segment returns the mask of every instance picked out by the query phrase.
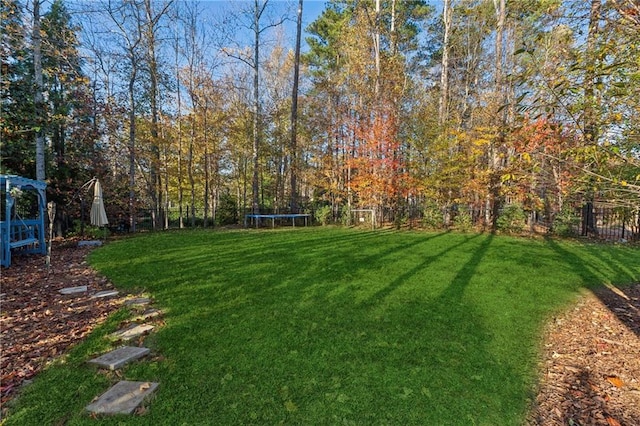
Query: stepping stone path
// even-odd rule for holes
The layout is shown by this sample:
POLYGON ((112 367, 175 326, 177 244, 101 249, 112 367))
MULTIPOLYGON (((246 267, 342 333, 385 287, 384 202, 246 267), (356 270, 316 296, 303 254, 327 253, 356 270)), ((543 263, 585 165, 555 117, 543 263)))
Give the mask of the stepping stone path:
POLYGON ((104 290, 106 291, 101 291, 96 293, 91 297, 93 298, 103 298, 115 296, 119 294, 119 292, 115 290, 104 290))
POLYGON ((84 240, 78 242, 78 247, 91 247, 102 246, 102 241, 98 240, 84 240))
MULTIPOLYGON (((155 382, 142 382, 120 381, 103 394, 96 400, 84 408, 94 414, 132 414, 145 398, 155 391, 159 384, 155 382)), ((150 350, 144 347, 124 346, 110 352, 89 361, 89 362, 110 370, 117 370, 128 363, 139 359, 149 354, 150 350)), ((153 330, 154 326, 146 324, 135 324, 129 327, 111 334, 110 337, 122 340, 129 340, 153 330)), ((150 298, 135 298, 124 303, 131 307, 146 305, 152 303, 150 298)), ((140 319, 144 320, 161 315, 161 311, 151 308, 144 311, 140 319)), ((105 295, 96 294, 92 297, 109 297, 118 294, 106 294, 110 292, 101 292, 105 295)))
POLYGON ((159 310, 151 308, 144 311, 138 318, 142 320, 150 319, 158 317, 162 314, 159 310))
POLYGON ((151 303, 151 300, 148 298, 139 297, 141 298, 136 298, 125 301, 125 305, 129 306, 140 305, 147 305, 151 303))
POLYGON ((143 324, 135 325, 130 327, 123 330, 118 331, 109 335, 113 338, 123 340, 130 340, 134 338, 144 334, 152 330, 153 330, 154 326, 143 324))
POLYGON ((86 406, 87 410, 97 414, 132 414, 145 398, 155 391, 158 385, 156 382, 143 382, 121 381, 115 385, 97 399, 98 400, 86 406))
POLYGON ((84 286, 70 287, 64 288, 59 290, 59 293, 65 295, 80 293, 87 292, 88 288, 85 284, 84 286))
POLYGON ((135 347, 125 346, 88 361, 111 370, 115 370, 134 360, 138 359, 146 355, 150 352, 150 349, 142 347, 135 347))

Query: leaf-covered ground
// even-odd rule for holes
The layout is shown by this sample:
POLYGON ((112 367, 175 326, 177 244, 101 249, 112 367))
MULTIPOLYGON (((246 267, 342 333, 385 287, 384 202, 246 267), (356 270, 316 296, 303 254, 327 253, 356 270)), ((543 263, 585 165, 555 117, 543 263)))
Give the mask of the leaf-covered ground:
POLYGON ((97 325, 105 320, 122 302, 118 297, 104 298, 92 298, 93 294, 105 290, 112 290, 113 286, 106 278, 98 276, 84 261, 90 248, 79 248, 74 240, 53 245, 51 267, 46 268, 44 256, 13 256, 11 267, 1 269, 1 295, 0 336, 2 348, 0 358, 0 386, 2 406, 15 396, 20 387, 31 379, 52 360, 67 350, 70 346, 84 338, 97 325), (58 291, 64 287, 88 286, 88 292, 63 296, 58 291))
POLYGON ((548 324, 544 342, 543 357, 541 364, 541 383, 531 423, 547 425, 640 425, 640 283, 620 290, 614 287, 601 289, 594 293, 587 293, 578 304, 548 324))
MULTIPOLYGON (((622 289, 603 289, 596 294, 589 293, 575 306, 549 324, 543 344, 540 388, 530 420, 531 424, 554 425, 578 424, 583 425, 620 425, 640 424, 640 285, 622 289)), ((68 242, 54 246, 52 254, 52 267, 48 270, 41 256, 15 257, 11 268, 2 268, 2 313, 0 319, 2 351, 1 360, 1 385, 2 405, 16 396, 20 387, 34 376, 53 359, 66 351, 70 346, 82 339, 120 305, 121 299, 115 298, 99 299, 90 297, 98 291, 112 289, 112 285, 104 278, 99 276, 86 264, 85 259, 90 248, 80 248, 68 242), (86 285, 90 288, 86 294, 61 296, 58 289, 86 285)))

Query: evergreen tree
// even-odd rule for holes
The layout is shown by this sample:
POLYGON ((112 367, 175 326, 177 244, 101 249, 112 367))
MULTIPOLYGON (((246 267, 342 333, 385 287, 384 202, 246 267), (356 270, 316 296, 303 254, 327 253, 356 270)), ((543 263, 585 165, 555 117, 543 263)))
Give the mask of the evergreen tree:
POLYGON ((34 137, 33 96, 31 71, 32 63, 28 47, 22 7, 18 0, 0 0, 0 34, 1 74, 0 93, 1 97, 0 128, 0 154, 0 173, 13 173, 29 177, 35 177, 35 150, 32 142, 34 137))
MULTIPOLYGON (((42 18, 44 85, 48 95, 46 108, 49 113, 47 122, 46 133, 51 145, 51 158, 48 164, 49 198, 57 203, 59 219, 64 220, 68 214, 76 216, 81 205, 77 199, 72 199, 85 182, 95 176, 103 178, 105 174, 103 157, 97 145, 98 133, 95 114, 96 106, 90 91, 88 80, 82 69, 83 62, 79 53, 80 43, 78 37, 79 28, 73 25, 70 13, 62 0, 55 0, 46 14, 42 18)), ((58 230, 63 231, 70 223, 59 223, 58 230)))

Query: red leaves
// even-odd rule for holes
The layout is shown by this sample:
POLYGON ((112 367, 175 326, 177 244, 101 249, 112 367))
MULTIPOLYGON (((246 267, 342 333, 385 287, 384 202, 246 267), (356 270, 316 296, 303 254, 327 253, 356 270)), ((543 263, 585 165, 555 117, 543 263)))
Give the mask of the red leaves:
POLYGON ((404 150, 399 139, 397 118, 395 112, 386 108, 382 107, 367 117, 363 117, 353 126, 354 140, 351 145, 345 148, 351 155, 346 161, 346 166, 350 171, 350 187, 357 195, 361 206, 391 205, 400 197, 405 197, 410 193, 416 191, 417 185, 407 172, 404 150))

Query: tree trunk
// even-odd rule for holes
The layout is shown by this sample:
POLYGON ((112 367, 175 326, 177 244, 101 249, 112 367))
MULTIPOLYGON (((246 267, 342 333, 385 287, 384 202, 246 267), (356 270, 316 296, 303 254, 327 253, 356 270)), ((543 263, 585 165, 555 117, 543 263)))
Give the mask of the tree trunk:
POLYGON ((135 84, 137 65, 132 52, 132 70, 130 76, 128 89, 130 106, 129 115, 129 213, 130 231, 134 233, 136 229, 135 210, 135 137, 136 133, 135 122, 135 84))
POLYGON ((449 78, 449 41, 451 29, 452 9, 451 4, 451 0, 444 0, 443 20, 444 28, 443 51, 441 65, 441 81, 439 105, 439 125, 444 128, 447 119, 448 107, 448 94, 449 90, 448 86, 449 78))
POLYGON ((504 76, 503 63, 504 49, 503 45, 504 31, 504 27, 506 15, 506 0, 493 0, 495 9, 497 22, 495 42, 495 60, 494 64, 495 70, 495 76, 494 87, 496 103, 496 112, 495 123, 497 130, 497 137, 489 145, 488 159, 489 163, 489 174, 490 178, 489 197, 486 204, 485 219, 490 219, 492 229, 495 229, 499 211, 501 205, 500 194, 501 179, 500 178, 500 170, 502 166, 500 154, 504 147, 505 137, 505 125, 506 109, 503 108, 504 102, 504 76))
POLYGON ((208 100, 206 97, 204 102, 203 121, 203 125, 202 129, 203 133, 204 153, 204 185, 205 183, 204 192, 204 208, 203 227, 206 228, 207 226, 209 211, 210 176, 210 159, 208 143, 209 143, 208 138, 207 118, 208 110, 208 100))
POLYGON ((252 181, 252 210, 254 214, 259 214, 259 156, 260 134, 260 110, 259 87, 259 58, 260 36, 260 29, 259 25, 260 17, 260 9, 258 0, 255 0, 254 21, 254 41, 253 82, 253 94, 254 98, 253 111, 253 130, 252 153, 253 172, 252 181))
POLYGON ((374 39, 375 61, 375 85, 376 105, 376 109, 378 106, 380 91, 381 66, 380 57, 381 41, 380 14, 380 0, 375 0, 375 34, 374 39))
POLYGON ((195 178, 193 172, 193 167, 194 147, 196 135, 195 127, 196 127, 195 113, 192 113, 192 117, 191 132, 188 150, 188 175, 190 187, 191 195, 191 227, 194 228, 195 226, 195 178))
POLYGON ((210 202, 209 196, 210 194, 210 157, 207 145, 205 141, 204 156, 204 195, 203 199, 204 203, 204 207, 203 228, 206 228, 208 226, 208 222, 210 202))
POLYGON ((157 101, 159 89, 158 76, 159 74, 156 53, 156 47, 157 41, 155 35, 156 28, 160 18, 165 12, 170 2, 166 5, 164 10, 154 16, 151 0, 145 0, 144 5, 146 17, 146 29, 147 55, 149 79, 149 97, 151 113, 151 146, 152 160, 150 164, 149 176, 150 186, 149 190, 152 203, 152 225, 154 230, 161 227, 162 208, 161 191, 162 186, 161 175, 158 171, 160 163, 160 151, 158 139, 158 121, 159 114, 157 101))
POLYGON ((176 34, 175 47, 175 76, 177 84, 176 86, 177 108, 177 128, 178 150, 177 156, 178 168, 177 175, 178 189, 178 205, 179 227, 180 229, 184 228, 183 209, 184 196, 183 177, 183 148, 182 144, 183 140, 182 123, 183 119, 182 115, 181 88, 179 73, 179 50, 178 37, 176 34))
POLYGON ((34 99, 36 123, 37 124, 35 141, 36 149, 36 179, 42 181, 46 179, 45 137, 44 136, 45 114, 43 93, 44 89, 42 63, 42 56, 41 47, 42 43, 40 17, 40 4, 41 0, 35 0, 33 4, 33 52, 34 72, 35 88, 34 99))
POLYGON ((595 98, 596 70, 597 55, 596 48, 597 37, 600 30, 599 25, 602 5, 601 0, 591 0, 589 24, 587 39, 586 54, 586 69, 584 83, 584 108, 583 129, 586 143, 596 145, 598 141, 598 136, 597 121, 595 115, 595 108, 596 102, 595 98))
POLYGON ((301 35, 303 0, 299 0, 297 15, 296 41, 294 63, 294 76, 292 94, 291 123, 290 163, 291 161, 290 172, 290 207, 291 213, 297 213, 298 209, 297 192, 298 157, 297 148, 297 132, 298 110, 298 93, 299 79, 300 57, 301 35))

